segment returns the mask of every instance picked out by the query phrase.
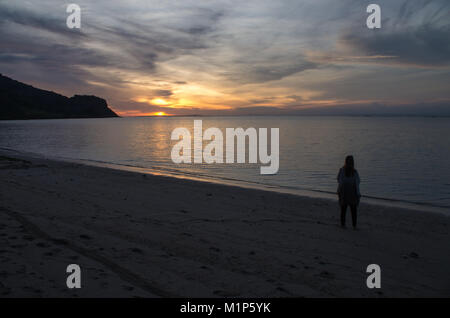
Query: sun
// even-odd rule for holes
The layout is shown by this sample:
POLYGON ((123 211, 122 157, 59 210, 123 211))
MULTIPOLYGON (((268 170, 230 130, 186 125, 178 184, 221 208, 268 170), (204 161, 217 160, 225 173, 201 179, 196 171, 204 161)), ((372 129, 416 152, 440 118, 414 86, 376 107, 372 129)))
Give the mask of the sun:
POLYGON ((160 117, 165 116, 169 116, 171 115, 164 112, 155 112, 148 115, 152 116, 156 116, 160 117))

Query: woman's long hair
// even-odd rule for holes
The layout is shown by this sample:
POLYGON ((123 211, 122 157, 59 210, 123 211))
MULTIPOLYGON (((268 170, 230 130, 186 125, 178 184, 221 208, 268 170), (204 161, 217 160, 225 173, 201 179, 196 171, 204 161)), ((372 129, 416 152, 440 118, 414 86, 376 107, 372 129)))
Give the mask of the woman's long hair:
POLYGON ((355 170, 354 167, 354 159, 352 155, 350 155, 345 158, 345 163, 344 167, 345 175, 346 177, 350 177, 354 175, 355 170))

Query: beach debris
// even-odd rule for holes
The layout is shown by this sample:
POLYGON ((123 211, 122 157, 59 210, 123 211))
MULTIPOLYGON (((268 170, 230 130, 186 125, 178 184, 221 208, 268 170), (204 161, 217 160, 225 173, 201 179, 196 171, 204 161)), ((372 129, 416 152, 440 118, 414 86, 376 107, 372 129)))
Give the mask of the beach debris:
POLYGON ((410 252, 407 256, 406 254, 402 256, 404 257, 402 258, 406 259, 410 258, 417 259, 419 258, 419 255, 415 252, 410 252))
POLYGON ((409 255, 409 257, 417 259, 418 257, 419 259, 419 255, 415 252, 411 252, 409 255))
POLYGON ((44 242, 40 242, 35 244, 37 245, 35 246, 43 248, 49 247, 50 246, 46 243, 44 242))
POLYGON ((131 248, 131 251, 135 253, 142 254, 143 254, 143 251, 139 248, 131 248))
POLYGON ((331 279, 334 278, 334 274, 331 273, 327 271, 322 271, 319 275, 320 277, 325 278, 331 279))
POLYGON ((92 238, 90 236, 83 234, 82 234, 78 236, 82 239, 90 240, 92 238))

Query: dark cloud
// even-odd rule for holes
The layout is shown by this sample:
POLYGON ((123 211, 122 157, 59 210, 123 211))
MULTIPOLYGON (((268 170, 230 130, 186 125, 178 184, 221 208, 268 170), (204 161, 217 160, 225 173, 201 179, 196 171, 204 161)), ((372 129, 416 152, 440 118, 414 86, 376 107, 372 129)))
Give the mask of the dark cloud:
POLYGON ((109 61, 108 57, 96 51, 74 45, 70 41, 57 43, 53 41, 45 42, 36 32, 32 35, 19 37, 10 36, 0 29, 0 40, 2 43, 2 52, 0 55, 0 66, 5 70, 11 70, 11 75, 19 72, 15 77, 26 81, 25 74, 31 75, 30 80, 43 82, 41 83, 55 84, 59 87, 66 87, 75 83, 79 84, 94 77, 79 66, 90 66, 94 67, 101 66, 105 67, 113 65, 113 61, 109 61))
POLYGON ((396 31, 388 33, 381 32, 374 35, 367 35, 347 34, 342 39, 346 44, 367 55, 377 55, 392 56, 395 58, 388 60, 397 63, 401 63, 422 66, 438 66, 450 64, 450 27, 437 28, 429 25, 425 25, 416 28, 396 31))
POLYGON ((281 65, 277 65, 277 63, 272 64, 270 59, 267 60, 267 65, 259 64, 253 64, 251 60, 241 63, 240 62, 238 74, 232 74, 230 77, 231 80, 240 82, 251 83, 262 83, 272 81, 279 80, 291 75, 307 70, 313 69, 317 67, 315 63, 304 60, 303 57, 299 56, 297 61, 289 59, 281 65))
POLYGON ((193 20, 193 25, 189 25, 186 27, 177 27, 176 30, 183 33, 187 33, 191 35, 200 36, 208 34, 213 32, 217 30, 217 24, 221 21, 219 20, 225 16, 225 9, 199 9, 194 12, 192 16, 193 20))
POLYGON ((173 92, 170 90, 156 90, 155 92, 154 90, 154 95, 158 96, 159 97, 169 97, 173 95, 173 92))
POLYGON ((386 56, 392 56, 393 58, 382 62, 389 62, 422 66, 444 66, 450 64, 450 26, 449 22, 450 10, 450 1, 404 1, 398 10, 388 10, 389 6, 382 10, 383 23, 380 30, 361 29, 358 33, 354 30, 348 31, 340 37, 341 43, 349 47, 358 54, 386 56))
POLYGON ((12 23, 29 27, 37 30, 41 30, 72 37, 85 37, 86 35, 79 29, 70 29, 66 27, 66 16, 61 8, 61 13, 57 18, 47 13, 47 15, 32 11, 25 8, 10 7, 4 4, 0 3, 0 25, 3 29, 7 23, 12 23))

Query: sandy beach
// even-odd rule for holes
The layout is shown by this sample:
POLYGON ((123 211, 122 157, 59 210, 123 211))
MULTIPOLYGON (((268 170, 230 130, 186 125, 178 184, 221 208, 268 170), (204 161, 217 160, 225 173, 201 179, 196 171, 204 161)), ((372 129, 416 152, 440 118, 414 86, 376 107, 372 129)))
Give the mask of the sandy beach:
MULTIPOLYGON (((111 169, 49 160, 1 150, 0 158, 0 297, 290 297, 417 297, 450 297, 450 218, 441 214, 365 204, 363 199, 360 208, 358 230, 340 228, 337 201, 312 198, 111 169), (82 289, 66 288, 67 264, 79 264, 82 272, 82 289), (368 289, 366 285, 366 267, 373 263, 381 265, 381 289, 368 289)), ((346 220, 350 226, 350 214, 346 220)))

